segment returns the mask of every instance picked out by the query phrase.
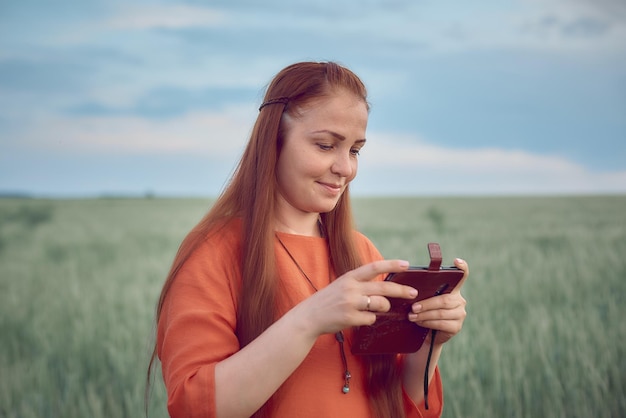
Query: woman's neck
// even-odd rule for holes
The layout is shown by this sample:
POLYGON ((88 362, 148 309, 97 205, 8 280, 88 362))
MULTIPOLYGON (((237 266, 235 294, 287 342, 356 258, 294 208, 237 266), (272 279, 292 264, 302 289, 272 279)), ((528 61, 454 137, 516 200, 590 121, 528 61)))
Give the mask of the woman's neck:
POLYGON ((308 214, 303 214, 297 217, 292 216, 288 218, 277 215, 275 219, 275 231, 298 235, 320 237, 322 236, 319 225, 319 214, 310 213, 308 214))

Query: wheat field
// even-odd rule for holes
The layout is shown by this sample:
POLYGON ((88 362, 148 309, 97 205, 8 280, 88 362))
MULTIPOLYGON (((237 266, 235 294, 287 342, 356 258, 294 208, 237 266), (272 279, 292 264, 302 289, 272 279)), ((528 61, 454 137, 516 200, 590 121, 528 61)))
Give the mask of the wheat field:
MULTIPOLYGON (((444 417, 626 417, 626 327, 623 298, 626 293, 626 196, 567 197, 359 198, 353 200, 358 229, 367 234, 387 258, 406 258, 416 265, 427 263, 427 242, 440 242, 446 265, 455 257, 466 258, 472 271, 462 291, 468 302, 468 315, 463 331, 446 345, 440 364, 445 388, 444 417)), ((158 198, 59 200, 2 198, 0 206, 0 416, 8 418, 27 417, 143 417, 145 374, 152 343, 154 305, 179 241, 210 206, 210 199, 162 199, 158 198)), ((150 398, 149 417, 166 417, 164 389, 157 372, 150 398)))

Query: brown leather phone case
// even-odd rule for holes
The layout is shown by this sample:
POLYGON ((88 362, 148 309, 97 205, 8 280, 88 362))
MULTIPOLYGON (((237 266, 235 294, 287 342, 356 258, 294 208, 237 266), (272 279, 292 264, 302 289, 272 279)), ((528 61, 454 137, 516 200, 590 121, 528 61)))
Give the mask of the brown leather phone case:
POLYGON ((417 351, 421 346, 430 330, 409 321, 408 317, 412 304, 418 301, 432 297, 439 294, 450 293, 459 283, 463 276, 463 271, 455 267, 447 267, 441 268, 442 259, 439 244, 435 243, 428 243, 430 262, 429 267, 411 267, 406 271, 399 273, 392 273, 385 279, 414 287, 418 290, 418 296, 414 299, 389 298, 391 305, 390 311, 383 313, 378 313, 376 322, 370 326, 356 327, 351 351, 355 354, 367 355, 372 354, 408 353, 417 351))

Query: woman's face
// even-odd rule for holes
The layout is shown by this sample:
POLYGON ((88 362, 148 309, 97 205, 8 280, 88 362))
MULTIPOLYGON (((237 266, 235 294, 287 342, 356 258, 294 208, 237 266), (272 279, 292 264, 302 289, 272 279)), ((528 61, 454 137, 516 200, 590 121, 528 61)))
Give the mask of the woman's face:
POLYGON ((359 151, 365 143, 365 136, 368 117, 368 112, 365 102, 351 93, 340 89, 335 94, 313 102, 300 109, 297 118, 284 113, 283 118, 285 136, 277 163, 277 180, 279 196, 279 208, 283 216, 292 213, 296 214, 329 212, 334 208, 347 186, 355 177, 357 173, 359 151))

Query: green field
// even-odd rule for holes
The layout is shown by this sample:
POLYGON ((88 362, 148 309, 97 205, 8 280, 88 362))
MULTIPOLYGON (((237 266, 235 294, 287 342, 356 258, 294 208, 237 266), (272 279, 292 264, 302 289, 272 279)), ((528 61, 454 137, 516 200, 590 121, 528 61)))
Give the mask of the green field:
MULTIPOLYGON (((472 272, 465 286, 468 315, 463 331, 446 346, 440 365, 445 385, 445 417, 626 417, 626 327, 624 303, 626 292, 626 196, 603 197, 354 199, 358 228, 371 238, 387 258, 406 258, 419 265, 427 262, 426 242, 440 242, 446 265, 456 256, 466 258, 472 272)), ((150 352, 154 306, 164 278, 181 238, 208 208, 210 200, 141 199, 43 200, 36 199, 0 199, 0 417, 142 417, 145 370, 150 352)), ((157 373, 150 408, 150 417, 167 417, 163 386, 157 373)))

